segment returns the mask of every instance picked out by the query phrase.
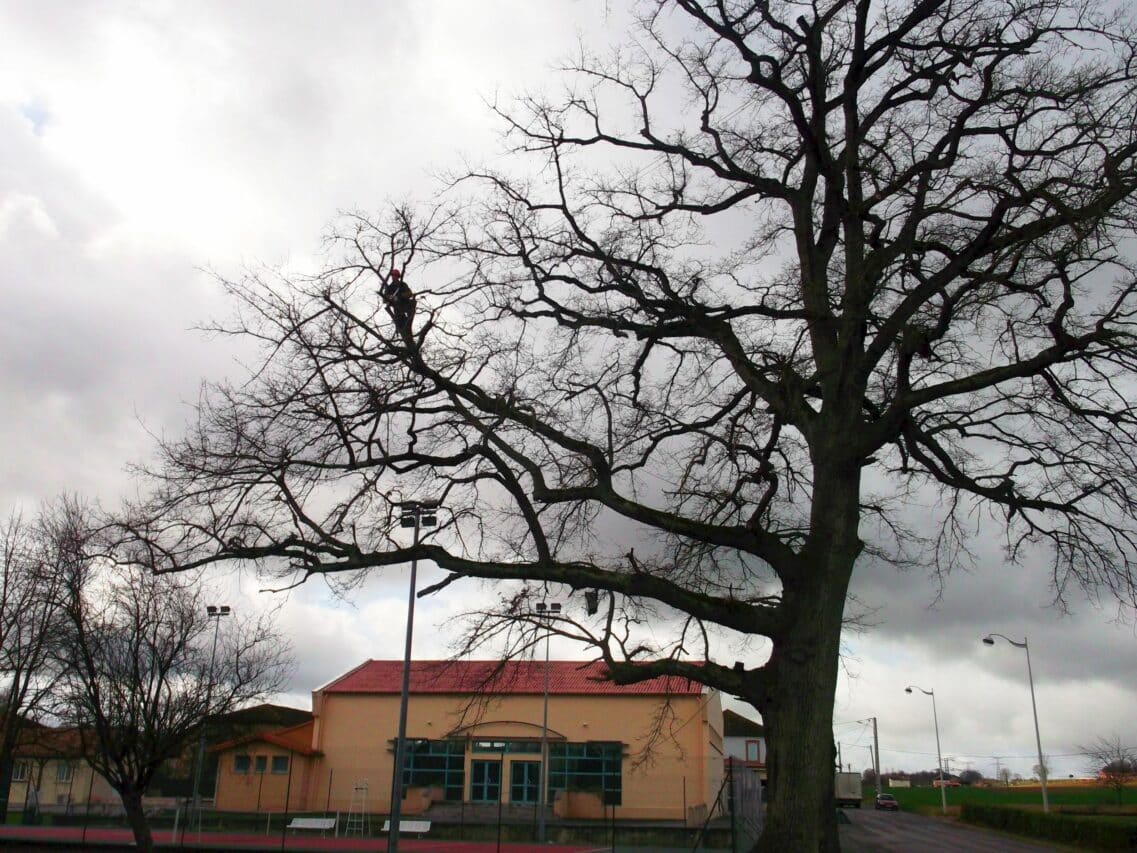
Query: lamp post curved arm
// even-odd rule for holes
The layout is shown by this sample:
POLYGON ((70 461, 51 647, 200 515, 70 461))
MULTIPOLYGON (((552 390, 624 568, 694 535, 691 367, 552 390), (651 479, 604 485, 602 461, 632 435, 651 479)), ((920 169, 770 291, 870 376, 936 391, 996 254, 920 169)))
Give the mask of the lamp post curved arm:
POLYGON ((910 685, 905 688, 905 692, 911 694, 913 690, 917 690, 932 698, 933 716, 937 748, 937 758, 941 797, 942 810, 945 815, 947 813, 946 790, 944 782, 942 754, 938 726, 938 715, 936 707, 934 690, 926 690, 918 686, 910 685))
POLYGON ((1028 669, 1028 681, 1030 690, 1038 760, 1040 785, 1044 812, 1049 812, 1047 781, 1047 769, 1044 763, 1040 737, 1040 732, 1030 656, 1028 638, 1024 636, 1023 642, 1019 642, 999 633, 990 633, 981 640, 985 645, 994 645, 996 637, 1000 638, 1012 645, 1025 651, 1028 669))

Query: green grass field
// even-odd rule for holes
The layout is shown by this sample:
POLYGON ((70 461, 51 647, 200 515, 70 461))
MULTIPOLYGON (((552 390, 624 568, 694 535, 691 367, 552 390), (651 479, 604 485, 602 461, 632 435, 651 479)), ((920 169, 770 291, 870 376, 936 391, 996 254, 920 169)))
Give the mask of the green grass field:
MULTIPOLYGON (((948 808, 959 806, 966 802, 987 805, 1036 805, 1041 807, 1041 794, 1038 786, 989 787, 970 786, 946 788, 948 808)), ((1052 808, 1062 806, 1089 807, 1097 806, 1102 808, 1117 807, 1118 800, 1116 791, 1102 786, 1061 784, 1048 786, 1048 799, 1052 808)), ((902 809, 914 811, 937 810, 941 807, 940 789, 930 787, 884 788, 896 797, 902 809)), ((1137 786, 1131 786, 1123 790, 1121 804, 1129 809, 1137 807, 1137 786)), ((871 807, 873 791, 869 790, 866 806, 871 807)))

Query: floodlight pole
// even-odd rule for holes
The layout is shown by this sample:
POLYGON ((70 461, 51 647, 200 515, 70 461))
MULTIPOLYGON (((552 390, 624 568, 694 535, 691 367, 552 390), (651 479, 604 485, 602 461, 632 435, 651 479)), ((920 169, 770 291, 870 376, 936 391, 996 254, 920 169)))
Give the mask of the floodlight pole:
POLYGON ((204 714, 201 722, 192 795, 192 801, 195 814, 197 818, 199 834, 201 830, 200 782, 203 768, 206 727, 210 712, 214 674, 214 666, 220 619, 230 614, 231 608, 227 605, 216 606, 210 605, 206 606, 207 620, 214 620, 214 632, 211 649, 204 714))
MULTIPOLYGON (((391 853, 397 853, 401 815, 403 765, 405 758, 405 745, 413 635, 414 610, 417 575, 417 557, 412 557, 409 590, 398 727, 394 753, 394 765, 392 777, 390 815, 387 850, 391 853)), ((435 526, 438 501, 406 501, 399 504, 400 512, 400 526, 414 528, 413 545, 418 548, 421 526, 435 526)))
POLYGON ((994 637, 1000 637, 1015 647, 1025 649, 1028 669, 1028 679, 1030 690, 1036 739, 1036 745, 1039 768, 1039 776, 1044 813, 1048 813, 1049 809, 1047 785, 1047 769, 1044 762, 1040 739, 1040 734, 1028 641, 1027 637, 1020 643, 1004 635, 997 633, 992 633, 983 638, 982 642, 987 645, 994 645, 994 637))
MULTIPOLYGON (((549 653, 551 630, 551 625, 546 621, 546 650, 544 678, 543 719, 542 725, 540 786, 538 805, 538 843, 545 843, 547 834, 546 821, 549 752, 548 737, 549 677, 550 662, 549 653)), ((560 602, 548 602, 542 601, 535 604, 538 617, 548 620, 560 614, 561 606, 560 602)))
POLYGON ((943 813, 947 814, 946 792, 946 788, 944 783, 943 764, 938 725, 938 717, 936 706, 934 690, 925 690, 917 686, 910 685, 904 691, 911 694, 914 690, 918 690, 926 695, 930 696, 932 700, 934 724, 937 747, 937 756, 942 808, 943 813))

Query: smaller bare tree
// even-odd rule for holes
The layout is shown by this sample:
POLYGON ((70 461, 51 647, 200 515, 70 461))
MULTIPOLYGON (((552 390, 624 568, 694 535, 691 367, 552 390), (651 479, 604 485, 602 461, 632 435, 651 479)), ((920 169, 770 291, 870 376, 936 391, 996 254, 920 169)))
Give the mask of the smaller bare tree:
POLYGON ((59 577, 54 568, 58 556, 51 537, 45 535, 38 522, 29 522, 18 514, 12 514, 0 529, 0 815, 6 814, 14 760, 13 754, 24 723, 38 715, 51 692, 56 674, 51 653, 59 632, 59 577))
POLYGON ((269 696, 283 686, 290 667, 290 650, 266 617, 227 619, 213 654, 212 643, 218 628, 207 615, 203 589, 187 577, 156 574, 135 568, 128 571, 101 556, 85 514, 73 507, 56 518, 55 534, 69 556, 63 565, 65 633, 58 652, 63 665, 60 717, 79 731, 86 759, 120 795, 138 850, 151 851, 154 843, 141 801, 161 764, 185 753, 207 719, 269 696))
POLYGON ((1099 784, 1112 790, 1116 793, 1118 804, 1122 803, 1125 788, 1137 782, 1137 749, 1123 744, 1119 736, 1115 734, 1110 737, 1100 736, 1089 746, 1078 747, 1080 751, 1087 756, 1087 770, 1097 778, 1099 784))

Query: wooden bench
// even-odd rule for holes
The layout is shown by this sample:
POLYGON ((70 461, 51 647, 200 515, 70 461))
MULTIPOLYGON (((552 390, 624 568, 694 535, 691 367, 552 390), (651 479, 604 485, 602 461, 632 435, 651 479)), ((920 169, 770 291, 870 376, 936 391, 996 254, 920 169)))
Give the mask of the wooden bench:
MULTIPOLYGON (((400 819, 399 824, 399 834, 410 833, 422 835, 429 832, 431 825, 431 820, 406 820, 400 819)), ((382 829, 382 833, 389 833, 391 826, 390 820, 385 820, 382 829)))
POLYGON ((319 830, 322 836, 329 830, 334 830, 336 823, 336 818, 311 817, 294 817, 286 828, 290 830, 319 830))

